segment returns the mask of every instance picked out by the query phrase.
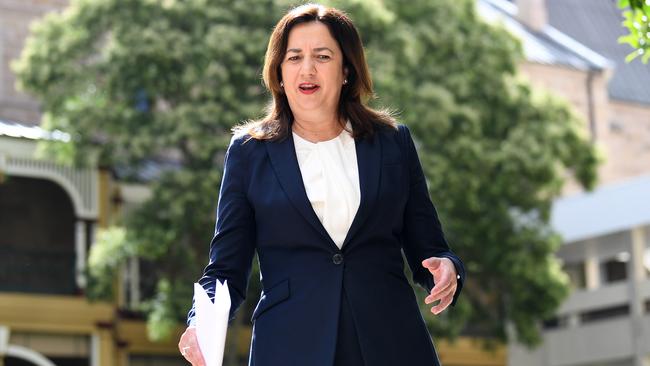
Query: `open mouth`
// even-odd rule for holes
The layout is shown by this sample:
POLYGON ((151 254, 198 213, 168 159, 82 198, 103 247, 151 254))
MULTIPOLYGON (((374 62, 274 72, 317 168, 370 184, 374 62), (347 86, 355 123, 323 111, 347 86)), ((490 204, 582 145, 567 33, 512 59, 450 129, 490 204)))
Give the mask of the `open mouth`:
POLYGON ((319 85, 310 83, 303 83, 299 85, 299 90, 304 94, 311 94, 318 90, 320 87, 319 85))

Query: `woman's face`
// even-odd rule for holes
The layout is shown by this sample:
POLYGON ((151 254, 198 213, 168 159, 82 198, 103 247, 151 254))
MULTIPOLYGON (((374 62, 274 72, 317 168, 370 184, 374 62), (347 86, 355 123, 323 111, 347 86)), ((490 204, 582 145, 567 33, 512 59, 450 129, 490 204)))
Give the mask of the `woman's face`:
POLYGON ((337 43, 331 35, 327 27, 320 22, 301 23, 293 27, 289 34, 287 48, 281 66, 282 79, 290 107, 294 115, 300 118, 307 118, 311 116, 336 113, 341 91, 346 74, 343 68, 343 55, 337 43))

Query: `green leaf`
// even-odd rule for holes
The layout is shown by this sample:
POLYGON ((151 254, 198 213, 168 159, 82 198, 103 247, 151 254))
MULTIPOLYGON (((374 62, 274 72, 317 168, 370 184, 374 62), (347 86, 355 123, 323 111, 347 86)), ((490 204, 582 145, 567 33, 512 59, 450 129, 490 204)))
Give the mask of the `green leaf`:
POLYGON ((631 34, 629 34, 624 36, 620 36, 618 39, 618 43, 621 44, 626 43, 630 45, 635 48, 639 47, 638 42, 638 38, 631 34))
POLYGON ((643 56, 642 57, 642 62, 647 64, 650 59, 650 52, 646 52, 648 51, 644 52, 643 56))
POLYGON ((643 53, 638 51, 643 51, 641 50, 636 50, 630 53, 626 56, 625 61, 629 63, 630 62, 643 53))

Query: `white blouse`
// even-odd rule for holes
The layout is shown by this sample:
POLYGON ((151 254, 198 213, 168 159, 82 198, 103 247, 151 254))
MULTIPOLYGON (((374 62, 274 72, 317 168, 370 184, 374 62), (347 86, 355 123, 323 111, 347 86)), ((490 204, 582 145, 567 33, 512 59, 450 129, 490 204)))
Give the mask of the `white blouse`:
MULTIPOLYGON (((313 143, 301 137, 293 131, 294 144, 301 173, 307 195, 317 216, 336 245, 341 248, 360 203, 360 189, 355 145, 355 141, 349 132, 343 130, 338 136, 330 140, 313 143)), ((351 130, 351 125, 348 120, 346 128, 351 130)))

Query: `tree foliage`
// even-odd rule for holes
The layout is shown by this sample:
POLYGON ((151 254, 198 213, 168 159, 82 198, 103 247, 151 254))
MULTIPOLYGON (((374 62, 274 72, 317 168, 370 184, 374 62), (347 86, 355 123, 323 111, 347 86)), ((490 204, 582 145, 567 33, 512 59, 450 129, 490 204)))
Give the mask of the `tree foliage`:
POLYGON ((619 8, 624 9, 623 14, 625 19, 623 24, 629 32, 628 34, 619 38, 619 43, 627 43, 636 50, 626 56, 626 61, 630 62, 638 56, 642 56, 642 62, 647 63, 650 58, 650 1, 644 0, 619 0, 619 8))
POLYGON ((187 310, 192 287, 206 263, 208 243, 211 237, 224 151, 229 139, 230 128, 240 120, 261 115, 266 98, 260 79, 264 49, 279 6, 269 1, 226 1, 74 0, 62 14, 50 14, 35 26, 20 58, 14 66, 20 85, 40 99, 43 105, 43 124, 46 128, 64 130, 72 136, 72 144, 46 145, 44 150, 59 160, 80 164, 94 163, 108 167, 120 167, 127 180, 136 179, 139 172, 157 162, 156 166, 167 167, 150 185, 153 194, 148 201, 117 224, 125 228, 121 250, 115 247, 115 235, 99 235, 95 251, 111 255, 93 255, 89 293, 101 299, 111 295, 113 277, 129 256, 136 255, 154 263, 142 277, 159 281, 144 307, 151 316, 155 338, 170 334, 171 322, 161 322, 172 314, 179 320, 187 310))
POLYGON ((594 146, 587 141, 584 126, 564 103, 550 96, 534 91, 515 76, 516 65, 522 58, 521 46, 506 32, 483 23, 477 16, 472 1, 460 1, 449 4, 437 1, 417 0, 404 7, 399 1, 384 1, 387 11, 394 16, 383 37, 368 40, 372 60, 382 60, 373 64, 379 94, 385 102, 402 110, 402 120, 410 126, 419 141, 420 157, 427 173, 430 194, 442 218, 444 228, 452 246, 466 263, 469 273, 467 288, 458 307, 440 319, 427 318, 434 329, 454 336, 463 328, 506 340, 506 323, 512 323, 519 341, 532 346, 539 341, 539 320, 549 318, 567 293, 567 281, 554 254, 562 240, 548 225, 552 199, 558 196, 567 170, 588 189, 595 184, 598 159, 594 146))
MULTIPOLYGON (((167 334, 175 318, 184 318, 191 298, 191 284, 205 267, 224 155, 231 125, 260 115, 268 97, 261 88, 260 77, 263 55, 273 25, 288 7, 288 3, 268 0, 241 0, 233 1, 75 0, 64 14, 48 16, 36 26, 15 69, 22 86, 43 101, 45 127, 68 130, 74 138, 66 147, 48 145, 53 154, 79 164, 94 156, 104 166, 124 166, 136 171, 145 161, 164 158, 177 164, 151 183, 152 197, 120 223, 124 231, 115 231, 95 246, 113 255, 93 259, 97 283, 111 280, 116 268, 131 254, 156 262, 148 276, 160 280, 145 308, 157 337, 167 334), (122 249, 116 247, 116 238, 122 237, 122 249)), ((449 241, 468 267, 468 283, 457 305, 436 318, 423 306, 426 321, 436 335, 456 336, 462 329, 506 340, 505 323, 513 324, 518 341, 532 345, 539 341, 539 321, 550 316, 568 291, 566 278, 553 254, 562 241, 548 226, 551 200, 559 194, 566 170, 588 189, 594 185, 597 160, 595 149, 582 134, 583 126, 563 102, 537 93, 515 77, 516 63, 522 58, 519 44, 505 32, 478 20, 471 1, 415 0, 406 5, 396 0, 359 0, 331 3, 347 11, 361 30, 379 98, 372 103, 399 109, 401 121, 412 127, 433 199, 449 241)), ((252 276, 248 302, 255 300, 259 290, 257 274, 252 276)), ((419 290, 420 304, 425 294, 419 290)))

